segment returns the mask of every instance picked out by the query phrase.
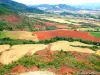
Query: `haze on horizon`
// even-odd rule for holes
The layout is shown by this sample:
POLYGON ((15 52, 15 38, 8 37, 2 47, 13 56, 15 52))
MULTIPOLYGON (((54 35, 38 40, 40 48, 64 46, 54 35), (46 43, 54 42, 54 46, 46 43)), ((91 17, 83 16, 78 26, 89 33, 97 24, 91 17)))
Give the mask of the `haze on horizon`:
POLYGON ((63 4, 76 5, 84 4, 89 3, 98 3, 99 2, 100 4, 100 0, 82 0, 84 1, 80 0, 12 0, 14 1, 28 5, 32 5, 45 4, 63 4))

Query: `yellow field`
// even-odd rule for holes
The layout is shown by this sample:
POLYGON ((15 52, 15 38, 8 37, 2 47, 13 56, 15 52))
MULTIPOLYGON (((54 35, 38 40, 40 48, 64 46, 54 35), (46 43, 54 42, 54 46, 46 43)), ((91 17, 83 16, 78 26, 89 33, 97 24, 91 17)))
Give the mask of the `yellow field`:
POLYGON ((9 49, 10 47, 10 45, 0 45, 0 53, 4 51, 9 49))
MULTIPOLYGON (((5 52, 3 49, 4 52, 1 54, 0 59, 0 63, 4 64, 8 64, 12 62, 13 61, 15 61, 19 59, 25 55, 32 55, 37 51, 45 49, 47 46, 48 45, 40 44, 29 44, 25 45, 15 45, 8 49, 8 50, 7 52, 5 48, 5 52)), ((6 47, 5 45, 4 47, 6 47)))
POLYGON ((96 24, 94 25, 100 26, 100 22, 90 20, 80 19, 68 18, 64 18, 52 17, 45 17, 41 19, 44 19, 52 21, 61 23, 74 24, 74 26, 76 22, 77 23, 82 22, 96 24))
POLYGON ((86 31, 90 30, 95 31, 97 29, 93 28, 77 28, 78 31, 86 31))
POLYGON ((62 23, 73 24, 72 22, 76 22, 74 23, 80 22, 84 22, 80 20, 69 19, 65 19, 57 18, 43 18, 41 19, 46 19, 52 21, 62 23))
POLYGON ((2 53, 1 52, 0 59, 0 63, 5 64, 7 64, 12 63, 12 62, 17 60, 26 55, 29 55, 30 56, 37 52, 37 51, 44 50, 50 45, 51 45, 50 51, 51 50, 56 51, 56 50, 60 51, 58 50, 70 51, 74 51, 86 53, 95 53, 99 55, 100 55, 100 50, 94 51, 89 48, 74 47, 70 45, 74 45, 77 46, 75 45, 82 46, 86 46, 90 47, 94 45, 90 45, 78 42, 74 42, 62 41, 57 41, 59 42, 55 42, 47 45, 43 44, 29 44, 19 45, 15 45, 10 47, 9 45, 1 45, 0 48, 2 49, 0 49, 2 53))
POLYGON ((94 53, 96 52, 90 49, 86 48, 84 48, 84 49, 79 47, 75 48, 77 47, 73 47, 70 45, 74 45, 87 46, 92 46, 90 45, 85 44, 78 42, 73 42, 61 41, 57 41, 59 42, 52 43, 51 51, 52 50, 59 50, 72 51, 82 52, 89 53, 94 53))
POLYGON ((29 40, 38 41, 37 36, 32 34, 32 32, 22 31, 4 31, 0 32, 1 33, 2 33, 0 36, 0 38, 7 38, 16 39, 29 40))

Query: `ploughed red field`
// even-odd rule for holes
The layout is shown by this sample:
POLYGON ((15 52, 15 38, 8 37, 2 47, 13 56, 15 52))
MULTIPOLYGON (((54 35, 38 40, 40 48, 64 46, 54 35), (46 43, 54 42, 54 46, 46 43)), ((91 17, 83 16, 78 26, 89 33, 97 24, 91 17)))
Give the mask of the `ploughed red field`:
POLYGON ((50 31, 45 31, 37 32, 33 32, 33 34, 36 34, 38 39, 41 40, 46 40, 47 39, 48 40, 57 36, 58 37, 66 37, 79 38, 80 39, 93 41, 100 42, 100 38, 95 37, 93 36, 87 32, 78 31, 68 30, 54 30, 50 31))

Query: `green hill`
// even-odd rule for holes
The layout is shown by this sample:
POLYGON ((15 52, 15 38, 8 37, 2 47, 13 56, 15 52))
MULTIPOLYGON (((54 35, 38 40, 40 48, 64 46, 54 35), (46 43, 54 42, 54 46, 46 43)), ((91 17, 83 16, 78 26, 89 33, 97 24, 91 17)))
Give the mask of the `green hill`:
POLYGON ((11 0, 0 0, 0 15, 5 14, 19 12, 27 12, 36 13, 40 13, 38 14, 45 13, 41 10, 36 8, 29 7, 21 3, 16 2, 11 0))

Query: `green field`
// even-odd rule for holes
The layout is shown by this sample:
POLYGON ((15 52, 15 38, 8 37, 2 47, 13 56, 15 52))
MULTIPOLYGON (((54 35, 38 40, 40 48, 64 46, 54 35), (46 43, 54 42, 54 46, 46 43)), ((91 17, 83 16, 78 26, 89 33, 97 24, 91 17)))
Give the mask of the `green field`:
POLYGON ((9 32, 6 32, 0 31, 0 39, 4 38, 8 38, 15 39, 16 37, 15 36, 17 35, 13 36, 14 35, 9 32))
POLYGON ((90 34, 96 37, 100 37, 100 32, 90 32, 90 34))
POLYGON ((0 31, 0 38, 5 38, 6 36, 5 32, 0 31))

